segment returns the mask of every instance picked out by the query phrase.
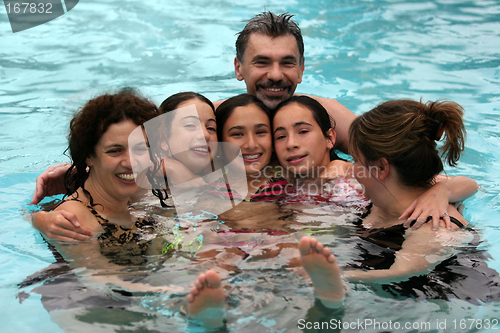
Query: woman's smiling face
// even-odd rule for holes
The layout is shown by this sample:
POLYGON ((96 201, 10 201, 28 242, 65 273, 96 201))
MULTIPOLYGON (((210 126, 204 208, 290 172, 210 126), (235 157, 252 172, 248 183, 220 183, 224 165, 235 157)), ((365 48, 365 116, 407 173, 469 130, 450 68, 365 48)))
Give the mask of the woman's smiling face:
POLYGON ((273 120, 274 140, 275 150, 280 164, 285 167, 291 172, 306 177, 313 168, 326 167, 330 161, 330 151, 333 147, 333 142, 332 138, 326 138, 317 122, 314 118, 312 112, 307 108, 297 103, 291 103, 278 110, 273 120))
POLYGON ((91 168, 89 178, 92 177, 94 184, 98 184, 106 194, 119 200, 126 200, 136 192, 138 188, 134 179, 128 146, 128 138, 131 133, 137 126, 132 120, 125 120, 118 123, 111 124, 102 136, 96 146, 94 155, 86 159, 88 164, 91 168))

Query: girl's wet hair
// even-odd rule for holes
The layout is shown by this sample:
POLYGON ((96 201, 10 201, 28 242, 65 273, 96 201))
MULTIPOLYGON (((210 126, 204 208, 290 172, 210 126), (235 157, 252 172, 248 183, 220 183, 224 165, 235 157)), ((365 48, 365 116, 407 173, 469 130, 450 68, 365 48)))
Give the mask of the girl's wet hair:
POLYGON ((217 109, 216 113, 217 135, 219 142, 223 141, 223 129, 224 125, 227 121, 233 112, 237 107, 241 107, 246 106, 251 104, 255 105, 261 109, 268 117, 271 124, 271 112, 269 108, 260 100, 256 96, 248 94, 241 94, 234 97, 228 99, 221 103, 217 109))
MULTIPOLYGON (((179 105, 187 101, 194 100, 198 100, 208 105, 212 110, 215 115, 215 109, 213 103, 208 99, 204 96, 198 93, 194 92, 182 92, 172 95, 164 100, 158 109, 158 112, 160 115, 176 111, 179 107, 179 105)), ((168 137, 171 132, 172 120, 173 117, 158 117, 163 119, 163 121, 159 121, 152 124, 148 126, 150 130, 148 132, 148 136, 152 142, 160 143, 164 141, 168 141, 168 137)))
MULTIPOLYGON (((319 126, 325 138, 329 139, 328 132, 330 129, 335 130, 335 122, 330 116, 327 111, 320 102, 308 96, 302 95, 295 95, 290 98, 286 100, 281 102, 275 109, 272 117, 273 119, 279 110, 288 105, 295 103, 302 106, 306 108, 312 112, 313 117, 319 126)), ((331 161, 339 159, 339 158, 336 154, 334 149, 330 149, 330 159, 331 161)))
POLYGON ((209 99, 202 95, 198 93, 194 92, 181 92, 170 96, 162 102, 159 108, 159 113, 162 114, 177 109, 180 104, 186 101, 193 99, 197 99, 209 105, 215 113, 215 109, 213 103, 209 99))
POLYGON ((455 166, 464 149, 465 131, 463 120, 463 108, 458 104, 450 101, 442 100, 424 103, 410 100, 392 100, 384 103, 356 118, 350 127, 349 136, 349 153, 356 158, 362 157, 365 163, 375 162, 382 158, 386 158, 397 170, 401 184, 412 187, 427 187, 433 184, 434 177, 444 170, 440 154, 450 166, 455 166), (438 151, 436 140, 438 140, 444 129, 444 143, 438 151))
POLYGON ((88 101, 73 118, 70 123, 70 132, 68 136, 69 146, 67 150, 73 163, 65 175, 66 196, 71 195, 80 187, 89 197, 93 205, 91 196, 85 189, 84 185, 89 175, 88 166, 86 162, 87 158, 95 155, 95 148, 104 133, 106 132, 110 125, 118 123, 122 121, 130 120, 136 124, 140 125, 158 115, 157 109, 154 103, 141 96, 135 91, 129 88, 126 88, 115 94, 105 94, 88 101))

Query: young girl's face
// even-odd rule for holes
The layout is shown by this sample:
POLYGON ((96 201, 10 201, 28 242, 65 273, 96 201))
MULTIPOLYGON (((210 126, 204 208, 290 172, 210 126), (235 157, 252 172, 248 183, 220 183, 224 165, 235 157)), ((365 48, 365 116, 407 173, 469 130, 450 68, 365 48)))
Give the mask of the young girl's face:
POLYGON ((307 108, 297 103, 292 103, 281 108, 276 114, 273 120, 274 138, 274 146, 280 164, 288 169, 292 173, 304 176, 311 176, 310 172, 315 168, 322 167, 326 167, 330 161, 330 151, 333 147, 334 141, 334 137, 333 130, 329 129, 329 138, 326 138, 319 125, 314 118, 312 112, 307 108))
POLYGON ((195 174, 205 173, 210 168, 210 164, 212 157, 217 152, 212 149, 216 149, 216 145, 211 143, 217 143, 215 115, 211 107, 207 104, 197 99, 192 99, 179 104, 178 108, 181 108, 194 105, 194 107, 177 111, 172 120, 171 130, 168 136, 168 148, 172 156, 183 164, 195 174))
POLYGON ((235 108, 232 113, 223 126, 223 141, 236 144, 241 148, 246 174, 256 174, 270 163, 272 155, 272 143, 271 126, 269 118, 264 111, 254 104, 235 108))

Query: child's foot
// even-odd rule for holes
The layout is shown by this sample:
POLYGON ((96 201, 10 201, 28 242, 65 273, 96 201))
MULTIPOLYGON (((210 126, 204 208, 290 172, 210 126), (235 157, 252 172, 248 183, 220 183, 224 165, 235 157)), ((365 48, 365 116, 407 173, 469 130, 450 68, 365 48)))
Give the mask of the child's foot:
POLYGON ((200 274, 197 281, 196 280, 195 285, 187 296, 188 303, 187 308, 190 318, 203 323, 206 328, 212 328, 223 326, 225 293, 221 286, 221 278, 217 273, 209 269, 205 274, 200 274))
POLYGON ((315 292, 318 297, 324 306, 331 308, 337 308, 343 305, 345 289, 340 273, 340 269, 333 254, 330 249, 325 247, 314 238, 310 238, 305 235, 300 241, 298 248, 299 249, 302 265, 307 272, 312 281, 315 292))

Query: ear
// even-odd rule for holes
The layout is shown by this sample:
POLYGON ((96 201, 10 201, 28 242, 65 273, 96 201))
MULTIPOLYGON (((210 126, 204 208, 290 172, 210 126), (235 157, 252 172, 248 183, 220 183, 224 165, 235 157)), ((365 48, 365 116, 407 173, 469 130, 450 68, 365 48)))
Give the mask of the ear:
POLYGON ((242 65, 240 61, 239 61, 236 56, 234 60, 235 73, 236 79, 240 81, 244 80, 244 78, 242 74, 242 65))
POLYGON ((379 172, 379 179, 382 181, 386 179, 389 176, 391 167, 387 159, 386 158, 382 158, 378 160, 379 168, 378 166, 379 172))
POLYGON ((160 146, 165 153, 169 156, 170 154, 170 148, 167 142, 163 141, 164 142, 161 142, 160 146))
POLYGON ((334 128, 330 128, 327 132, 327 148, 331 150, 332 149, 333 149, 336 142, 336 132, 332 129, 334 128))
POLYGON ((302 66, 301 64, 299 70, 300 72, 298 78, 297 84, 300 84, 302 81, 302 79, 305 67, 305 59, 303 64, 302 62, 302 66))
POLYGON ((93 158, 89 157, 85 159, 87 166, 92 167, 93 165, 92 159, 93 158))

